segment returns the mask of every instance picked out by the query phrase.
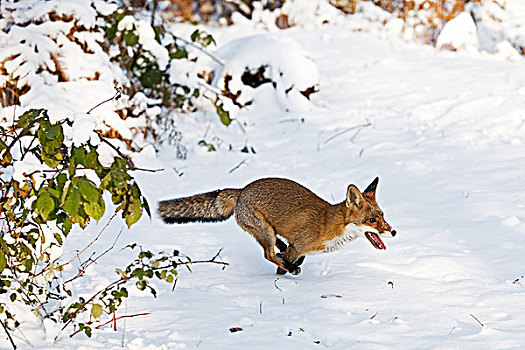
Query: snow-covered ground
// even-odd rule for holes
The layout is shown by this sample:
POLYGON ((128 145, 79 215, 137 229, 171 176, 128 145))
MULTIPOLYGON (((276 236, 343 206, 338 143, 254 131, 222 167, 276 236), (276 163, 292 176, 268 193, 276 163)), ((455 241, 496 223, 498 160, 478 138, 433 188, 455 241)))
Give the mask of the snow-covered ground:
MULTIPOLYGON (((251 108, 241 110, 238 121, 225 128, 212 112, 204 118, 184 114, 177 123, 187 140, 203 138, 216 144, 218 152, 207 152, 205 148, 191 143, 187 160, 178 160, 173 150, 166 144, 158 155, 148 149, 135 158, 136 166, 167 169, 159 173, 136 173, 140 186, 152 205, 159 200, 228 187, 242 187, 257 178, 272 176, 293 178, 330 202, 343 201, 347 184, 353 183, 362 189, 379 175, 378 200, 388 222, 399 232, 395 238, 386 241, 387 251, 377 251, 363 238, 335 253, 307 256, 299 276, 276 276, 274 265, 266 261, 258 244, 231 220, 222 223, 167 226, 156 216, 144 219, 118 237, 118 249, 134 241, 151 250, 180 250, 194 259, 210 259, 223 247, 220 257, 231 265, 223 270, 217 265, 194 265, 192 274, 182 270, 176 289, 158 284, 158 299, 135 291, 120 312, 130 314, 148 312, 152 314, 118 321, 117 333, 109 328, 91 338, 61 336, 56 344, 52 342, 56 333, 46 321, 47 332, 32 322, 12 334, 21 347, 29 343, 38 348, 218 349, 318 349, 435 349, 517 349, 525 346, 525 134, 525 61, 506 62, 486 56, 439 52, 430 47, 377 39, 369 35, 345 32, 333 25, 310 29, 291 29, 277 34, 295 40, 312 56, 320 72, 320 92, 312 95, 312 105, 286 110, 267 85, 251 108), (246 145, 255 149, 256 154, 239 152, 246 145), (243 331, 229 332, 231 327, 240 327, 243 331)), ((115 266, 126 266, 133 254, 115 249, 93 265, 77 287, 86 293, 99 289, 113 275, 115 266)), ((71 256, 93 238, 79 231, 71 233, 63 250, 71 256)), ((113 242, 123 224, 114 222, 90 250, 100 252, 113 242)), ((248 33, 232 27, 212 32, 220 45, 227 41, 248 33)), ((2 340, 1 348, 10 346, 2 340)))

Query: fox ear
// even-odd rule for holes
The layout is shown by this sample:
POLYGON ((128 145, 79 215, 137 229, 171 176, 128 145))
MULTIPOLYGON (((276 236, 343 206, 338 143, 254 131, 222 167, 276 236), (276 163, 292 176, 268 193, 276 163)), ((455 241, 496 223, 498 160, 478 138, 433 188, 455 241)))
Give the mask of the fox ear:
POLYGON ((353 185, 349 185, 347 191, 346 202, 346 206, 349 207, 353 205, 357 207, 361 207, 362 201, 364 200, 363 196, 357 187, 353 185))
POLYGON ((364 190, 363 194, 368 197, 368 198, 375 199, 375 195, 379 179, 379 177, 376 177, 368 187, 364 190))

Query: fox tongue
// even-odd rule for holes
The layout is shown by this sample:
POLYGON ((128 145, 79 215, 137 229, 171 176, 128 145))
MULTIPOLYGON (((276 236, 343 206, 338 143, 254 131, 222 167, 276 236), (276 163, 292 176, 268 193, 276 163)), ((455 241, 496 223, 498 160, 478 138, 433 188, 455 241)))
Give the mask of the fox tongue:
POLYGON ((375 248, 381 250, 386 250, 386 246, 385 245, 380 238, 378 234, 371 232, 365 232, 365 235, 366 237, 375 248))

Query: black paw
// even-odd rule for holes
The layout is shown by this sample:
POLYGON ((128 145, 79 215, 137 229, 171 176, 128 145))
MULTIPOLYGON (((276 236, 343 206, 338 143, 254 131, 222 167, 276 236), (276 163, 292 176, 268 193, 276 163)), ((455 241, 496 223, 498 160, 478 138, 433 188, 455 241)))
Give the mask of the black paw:
POLYGON ((300 274, 301 270, 302 269, 298 266, 294 266, 293 269, 289 270, 289 271, 292 275, 296 275, 300 274))
POLYGON ((292 274, 293 275, 297 275, 301 272, 301 268, 296 264, 291 263, 286 261, 284 261, 284 266, 288 272, 292 274))
POLYGON ((300 257, 294 262, 295 267, 296 266, 300 266, 304 261, 305 257, 304 255, 300 257))

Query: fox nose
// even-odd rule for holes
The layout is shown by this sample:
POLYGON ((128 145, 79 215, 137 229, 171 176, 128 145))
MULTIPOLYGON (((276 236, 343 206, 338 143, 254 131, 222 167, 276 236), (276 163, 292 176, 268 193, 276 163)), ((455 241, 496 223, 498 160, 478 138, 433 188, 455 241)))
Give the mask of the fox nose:
POLYGON ((393 237, 396 236, 396 230, 392 230, 391 233, 391 234, 393 237))

